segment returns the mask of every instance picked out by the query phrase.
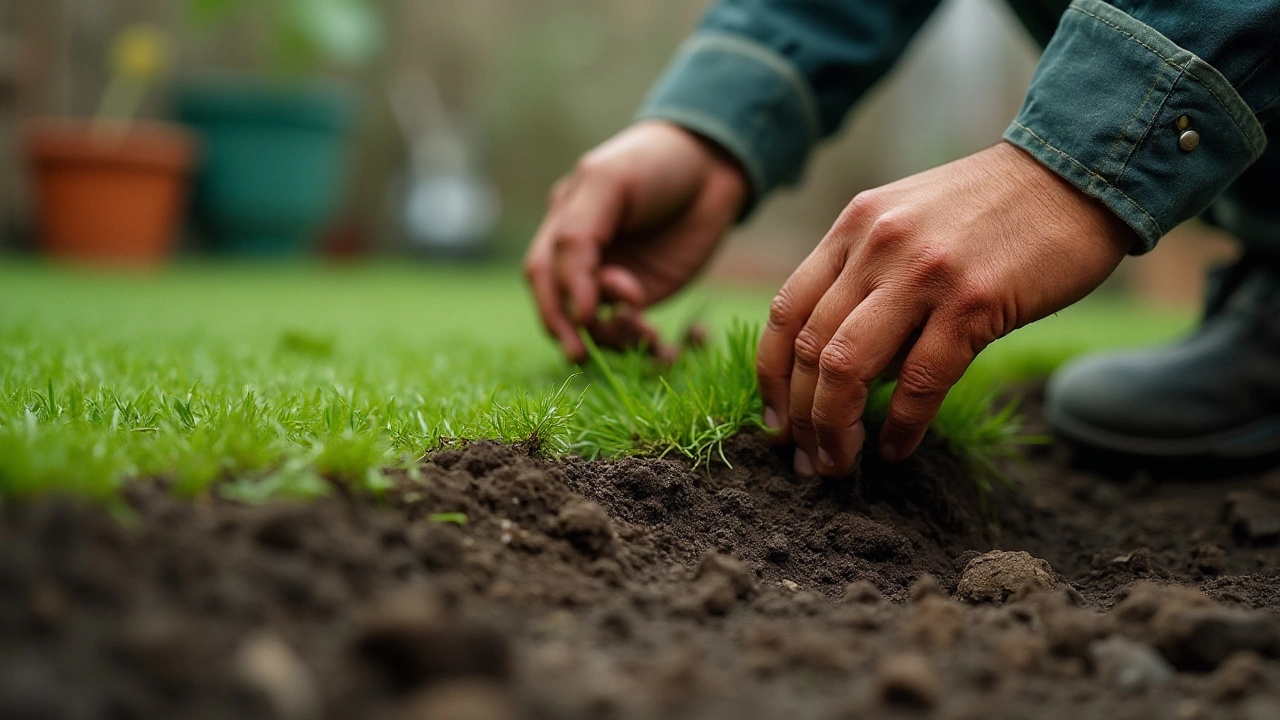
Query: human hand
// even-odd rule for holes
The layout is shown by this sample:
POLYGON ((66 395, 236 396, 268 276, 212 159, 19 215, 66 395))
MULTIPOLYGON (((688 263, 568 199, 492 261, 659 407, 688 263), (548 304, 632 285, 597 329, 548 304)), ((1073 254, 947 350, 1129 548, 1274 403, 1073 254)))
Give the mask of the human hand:
POLYGON ((765 407, 765 424, 780 431, 778 442, 794 441, 796 474, 838 477, 851 471, 866 438, 862 418, 870 383, 905 352, 879 442, 880 455, 891 462, 906 458, 917 448, 946 395, 979 352, 995 339, 1081 299, 1113 272, 1137 236, 1109 210, 1012 145, 1003 143, 958 161, 858 195, 774 299, 758 351, 757 368, 765 407))
POLYGON ((746 176, 735 162, 714 144, 676 125, 657 120, 634 124, 583 157, 571 173, 556 184, 551 193, 550 208, 527 253, 524 268, 544 325, 571 361, 583 361, 587 352, 577 328, 586 328, 594 341, 602 346, 624 348, 644 343, 655 353, 664 353, 658 334, 645 320, 643 310, 677 292, 705 265, 726 230, 738 216, 748 193, 746 176))

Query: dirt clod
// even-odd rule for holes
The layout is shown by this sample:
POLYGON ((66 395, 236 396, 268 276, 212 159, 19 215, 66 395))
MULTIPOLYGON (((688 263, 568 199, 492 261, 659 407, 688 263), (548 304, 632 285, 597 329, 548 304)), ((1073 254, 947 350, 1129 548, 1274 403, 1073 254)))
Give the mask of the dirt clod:
POLYGON ((1216 605, 1182 604, 1171 602, 1161 609, 1152 620, 1151 627, 1157 645, 1169 660, 1181 669, 1211 670, 1217 667, 1230 656, 1241 651, 1249 651, 1274 657, 1280 646, 1280 630, 1274 617, 1266 613, 1216 605))
POLYGON ((1237 700, 1255 691, 1263 688, 1267 682, 1267 669, 1265 660, 1255 653, 1248 651, 1241 651, 1230 656, 1214 671, 1210 678, 1210 693, 1216 699, 1224 702, 1237 700))
POLYGON ((701 581, 710 581, 724 578, 736 598, 747 598, 755 587, 755 580, 749 568, 741 560, 711 550, 703 556, 694 579, 701 581))
POLYGON ((597 554, 606 549, 613 540, 613 528, 609 516, 599 504, 589 501, 568 503, 560 512, 557 520, 559 533, 582 551, 597 554))
POLYGON ((1237 540, 1255 545, 1271 545, 1280 542, 1280 502, 1269 498, 1251 489, 1229 493, 1226 497, 1224 505, 1224 517, 1236 535, 1237 540))
POLYGON ((842 595, 843 602, 863 605, 876 605, 884 602, 883 596, 875 585, 865 580, 860 580, 846 586, 842 595))
POLYGON ((1020 599, 1033 593, 1051 590, 1057 586, 1053 571, 1048 562, 1023 551, 1011 552, 993 551, 974 558, 968 563, 960 579, 956 592, 957 597, 972 603, 985 602, 999 604, 1015 599, 1020 599))

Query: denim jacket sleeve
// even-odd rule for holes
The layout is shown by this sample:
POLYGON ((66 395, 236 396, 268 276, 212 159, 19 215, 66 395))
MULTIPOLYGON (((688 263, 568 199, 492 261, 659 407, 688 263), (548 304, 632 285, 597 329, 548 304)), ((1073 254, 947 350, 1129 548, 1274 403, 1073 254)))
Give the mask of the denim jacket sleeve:
POLYGON ((1081 190, 1104 203, 1140 235, 1136 254, 1150 250, 1169 229, 1204 210, 1227 186, 1261 155, 1267 144, 1262 122, 1276 113, 1280 95, 1280 0, 1113 0, 1074 0, 1062 17, 1040 63, 1019 115, 1005 132, 1005 139, 1024 149, 1081 190))
POLYGON ((797 180, 812 146, 835 130, 852 104, 891 67, 940 0, 722 0, 707 13, 698 32, 686 42, 641 107, 638 119, 655 118, 669 120, 705 136, 722 146, 740 162, 750 179, 753 204, 776 186, 797 180))
MULTIPOLYGON (((1200 212, 1263 152, 1267 140, 1261 125, 1280 113, 1280 0, 1074 0, 1057 22, 1022 109, 1004 136, 1088 194, 1100 200, 1138 232, 1136 252, 1148 251, 1167 230, 1200 212)), ((776 186, 797 180, 810 148, 836 128, 847 109, 892 65, 939 0, 719 0, 648 97, 638 117, 668 119, 713 139, 734 155, 746 169, 756 201, 776 186)), ((1037 20, 1032 33, 1043 39, 1053 29, 1056 0, 1010 0, 1024 21, 1037 20)))

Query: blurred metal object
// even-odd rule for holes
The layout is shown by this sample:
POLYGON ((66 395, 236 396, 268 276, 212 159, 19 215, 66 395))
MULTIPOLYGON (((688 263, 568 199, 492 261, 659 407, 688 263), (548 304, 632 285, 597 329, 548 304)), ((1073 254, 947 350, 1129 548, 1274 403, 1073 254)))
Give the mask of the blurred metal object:
POLYGON ((423 70, 413 70, 394 77, 389 88, 390 102, 394 116, 410 155, 402 196, 398 199, 405 238, 411 248, 436 254, 473 255, 482 253, 487 247, 500 214, 500 200, 496 185, 475 168, 466 140, 446 111, 435 82, 423 70))

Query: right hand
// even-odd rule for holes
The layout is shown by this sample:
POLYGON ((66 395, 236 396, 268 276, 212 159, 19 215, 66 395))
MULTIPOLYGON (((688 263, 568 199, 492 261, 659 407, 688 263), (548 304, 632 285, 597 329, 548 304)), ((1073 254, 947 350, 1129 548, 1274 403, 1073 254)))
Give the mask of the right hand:
POLYGON ((643 310, 681 290, 707 262, 724 234, 740 213, 748 192, 747 178, 735 161, 716 145, 676 125, 660 121, 644 121, 631 126, 582 157, 571 174, 557 182, 552 191, 549 210, 526 255, 524 268, 546 330, 558 341, 569 360, 579 362, 586 358, 586 349, 577 328, 585 328, 597 344, 621 349, 643 344, 659 355, 665 352, 656 331, 645 321, 643 310))

